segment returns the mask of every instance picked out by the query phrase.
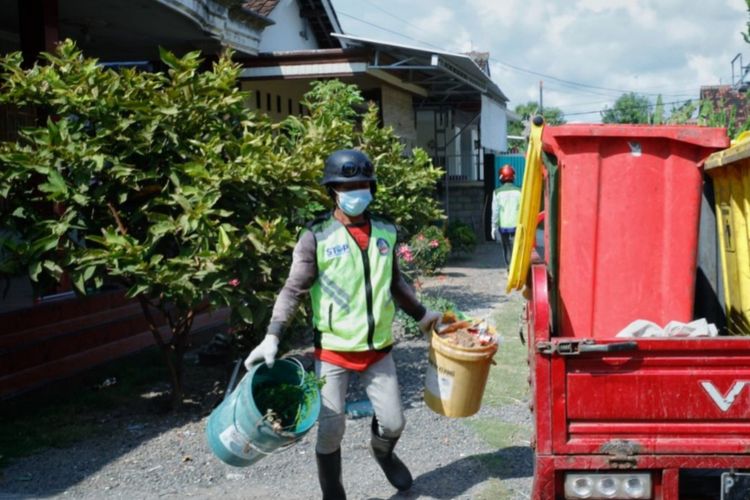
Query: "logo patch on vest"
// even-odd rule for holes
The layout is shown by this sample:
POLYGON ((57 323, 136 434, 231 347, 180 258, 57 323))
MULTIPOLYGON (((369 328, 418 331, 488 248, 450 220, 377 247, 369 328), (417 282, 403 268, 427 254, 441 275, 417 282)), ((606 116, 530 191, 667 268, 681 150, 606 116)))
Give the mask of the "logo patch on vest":
POLYGON ((390 246, 386 240, 382 238, 378 238, 376 244, 378 250, 381 255, 387 255, 390 249, 390 246))
POLYGON ((325 249, 325 256, 326 260, 330 260, 336 258, 337 258, 349 253, 349 246, 347 242, 342 244, 336 245, 329 247, 325 249))

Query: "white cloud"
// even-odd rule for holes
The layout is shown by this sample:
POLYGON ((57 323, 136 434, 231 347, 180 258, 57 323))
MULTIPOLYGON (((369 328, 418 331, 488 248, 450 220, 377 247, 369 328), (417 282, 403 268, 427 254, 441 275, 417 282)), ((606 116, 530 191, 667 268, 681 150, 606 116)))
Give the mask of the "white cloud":
POLYGON ((471 35, 460 24, 455 23, 459 17, 455 11, 443 6, 436 6, 430 9, 427 9, 428 15, 415 20, 412 23, 418 28, 410 30, 413 34, 415 38, 427 41, 439 46, 447 50, 459 52, 471 51, 472 45, 471 35), (439 44, 431 41, 433 40, 440 40, 439 44))
MULTIPOLYGON (((333 0, 334 7, 391 30, 454 51, 476 50, 489 51, 492 58, 492 77, 511 100, 510 107, 538 98, 540 80, 544 80, 544 103, 567 112, 596 111, 610 105, 625 91, 647 93, 652 100, 660 92, 665 102, 697 96, 701 85, 731 81, 731 59, 743 52, 745 65, 750 63, 750 47, 741 37, 750 18, 744 0, 412 0, 333 0)), ((405 43, 409 41, 340 15, 344 29, 360 35, 405 43)), ((583 117, 598 120, 598 112, 583 117)))

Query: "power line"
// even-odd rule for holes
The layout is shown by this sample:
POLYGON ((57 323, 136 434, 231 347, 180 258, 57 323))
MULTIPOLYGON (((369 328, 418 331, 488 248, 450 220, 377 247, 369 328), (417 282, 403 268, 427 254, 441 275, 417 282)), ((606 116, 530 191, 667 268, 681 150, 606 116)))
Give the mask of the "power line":
POLYGON ((350 18, 362 23, 376 28, 389 33, 423 44, 428 45, 432 47, 440 50, 445 51, 444 49, 438 46, 428 42, 423 41, 401 33, 383 27, 357 17, 339 10, 337 14, 350 18))
MULTIPOLYGON (((604 110, 599 110, 595 111, 580 112, 568 113, 564 113, 565 117, 599 113, 606 111, 604 110)), ((692 104, 692 99, 685 100, 666 102, 661 103, 663 106, 680 104, 685 105, 689 100, 692 104)), ((607 108, 612 109, 625 111, 636 110, 642 107, 640 106, 630 106, 624 107, 622 106, 618 108, 607 108)), ((648 108, 648 109, 655 108, 656 104, 649 103, 642 106, 648 108)), ((700 107, 697 104, 696 107, 700 107)))
MULTIPOLYGON (((569 86, 571 91, 575 91, 614 98, 614 95, 595 92, 596 90, 621 94, 633 93, 646 96, 650 95, 653 96, 663 95, 676 97, 681 95, 686 97, 693 94, 679 94, 675 93, 638 91, 609 87, 597 86, 560 78, 505 62, 494 57, 490 57, 489 60, 519 72, 525 73, 551 80, 560 84, 569 86)), ((338 10, 337 13, 349 18, 380 30, 444 51, 447 51, 439 46, 381 26, 345 12, 338 10)), ((392 17, 408 25, 416 27, 404 19, 377 6, 375 7, 392 17)), ((369 0, 366 0, 368 4, 373 5, 369 0)), ((588 113, 576 113, 579 114, 590 114, 588 113)))
POLYGON ((419 30, 421 28, 406 20, 400 17, 385 9, 373 2, 369 0, 365 0, 365 2, 379 10, 389 16, 415 29, 419 30))

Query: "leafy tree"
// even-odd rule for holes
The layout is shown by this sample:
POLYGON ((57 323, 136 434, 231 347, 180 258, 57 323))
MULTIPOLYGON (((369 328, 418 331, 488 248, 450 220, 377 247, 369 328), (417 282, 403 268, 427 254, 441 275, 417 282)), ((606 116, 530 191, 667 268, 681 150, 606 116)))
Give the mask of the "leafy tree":
MULTIPOLYGON (((286 152, 292 165, 314 163, 321 171, 326 155, 337 149, 354 147, 362 149, 369 155, 375 166, 375 174, 378 180, 378 192, 371 209, 392 219, 403 231, 402 237, 407 238, 423 227, 444 218, 444 214, 434 196, 436 184, 443 172, 433 166, 425 150, 416 147, 410 156, 405 155, 403 145, 390 127, 381 127, 378 122, 378 111, 376 106, 370 105, 364 115, 359 116, 357 110, 364 103, 360 92, 355 85, 348 85, 336 80, 323 82, 313 82, 312 89, 305 97, 305 105, 311 113, 302 117, 289 116, 281 125, 284 131, 286 152)), ((331 201, 322 195, 321 199, 324 206, 331 207, 331 201)), ((322 208, 321 204, 314 204, 308 212, 322 208)))
POLYGON ((693 100, 688 100, 678 105, 673 105, 668 119, 666 123, 673 124, 686 124, 691 121, 697 108, 696 104, 691 101, 693 100))
MULTIPOLYGON (((743 33, 741 33, 746 43, 750 43, 750 21, 746 22, 746 31, 743 33)), ((750 12, 750 0, 745 0, 748 11, 749 14, 750 12)))
MULTIPOLYGON (((521 117, 521 121, 512 121, 508 123, 508 134, 518 136, 523 135, 524 129, 529 120, 538 114, 539 107, 537 102, 530 101, 525 104, 520 104, 516 106, 514 110, 515 114, 521 117)), ((559 108, 553 107, 545 107, 542 114, 546 124, 553 125, 558 125, 566 123, 564 113, 559 108)), ((509 149, 515 149, 524 150, 526 146, 526 141, 511 139, 509 142, 509 149)))
POLYGON ((244 107, 245 94, 238 90, 239 65, 231 63, 231 53, 224 54, 209 71, 201 71, 198 52, 179 58, 163 50, 161 56, 168 73, 146 73, 128 69, 118 72, 98 66, 97 61, 84 58, 73 42, 65 41, 54 54, 43 54, 46 64, 23 70, 19 53, 0 58, 0 104, 40 107, 51 118, 23 132, 19 141, 0 145, 0 272, 8 275, 25 268, 34 282, 70 275, 79 295, 89 293, 108 282, 124 287, 128 296, 138 301, 169 369, 174 404, 183 401, 183 359, 194 317, 210 306, 229 306, 234 325, 244 325, 254 333, 264 331, 273 299, 287 273, 291 250, 302 220, 329 201, 318 184, 324 157, 337 147, 370 146, 382 181, 380 199, 393 219, 410 228, 442 216, 435 202, 428 195, 440 174, 418 150, 413 159, 403 158, 393 132, 375 127, 375 111, 371 108, 359 129, 352 106, 362 100, 355 89, 334 81, 316 85, 306 98, 310 115, 277 125, 244 107))
MULTIPOLYGON (((750 118, 743 123, 737 121, 737 109, 734 107, 727 107, 722 99, 716 106, 711 100, 706 99, 702 101, 698 116, 698 124, 711 127, 723 127, 727 129, 727 133, 730 138, 735 137, 741 133, 750 129, 750 118)), ((745 105, 747 106, 747 96, 745 105)))
POLYGON ((278 264, 294 239, 285 219, 309 202, 308 197, 283 180, 290 178, 314 178, 313 165, 292 174, 278 167, 284 163, 277 150, 271 124, 247 111, 236 85, 240 69, 226 53, 209 71, 197 71, 201 62, 196 52, 179 59, 166 51, 161 54, 169 73, 117 72, 98 66, 95 60, 85 59, 71 41, 60 45, 56 54, 44 54, 47 63, 23 72, 19 53, 11 55, 1 61, 2 102, 37 106, 49 111, 49 120, 25 132, 21 141, 0 146, 0 198, 3 202, 0 222, 17 240, 15 259, 26 266, 33 282, 45 276, 56 280, 67 272, 81 295, 101 286, 105 280, 124 286, 128 296, 137 299, 169 368, 175 404, 183 400, 182 362, 194 316, 211 305, 229 305, 237 318, 253 324, 265 316, 270 296, 281 278, 278 264), (166 318, 168 333, 160 329, 162 318, 166 318))
POLYGON ((650 105, 647 97, 632 92, 621 95, 617 100, 612 108, 606 107, 601 113, 603 123, 642 124, 649 123, 649 109, 650 105))

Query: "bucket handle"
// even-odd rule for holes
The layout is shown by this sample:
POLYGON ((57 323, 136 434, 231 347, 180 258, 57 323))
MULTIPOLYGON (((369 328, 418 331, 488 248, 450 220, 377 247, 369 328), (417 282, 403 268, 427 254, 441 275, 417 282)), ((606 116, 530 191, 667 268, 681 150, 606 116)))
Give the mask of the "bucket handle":
POLYGON ((236 362, 231 376, 229 382, 227 389, 225 392, 224 400, 226 400, 236 387, 237 378, 240 368, 242 364, 242 358, 238 358, 236 362))

